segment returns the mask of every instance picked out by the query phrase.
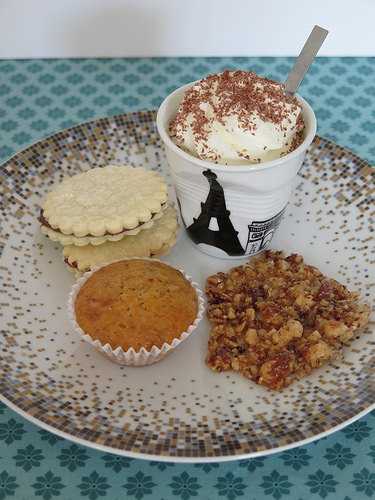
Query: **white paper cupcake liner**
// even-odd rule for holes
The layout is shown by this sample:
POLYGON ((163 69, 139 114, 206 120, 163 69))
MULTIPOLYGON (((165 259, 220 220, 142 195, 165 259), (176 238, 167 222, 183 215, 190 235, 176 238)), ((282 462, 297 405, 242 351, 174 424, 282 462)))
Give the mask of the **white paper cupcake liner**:
MULTIPOLYGON (((158 362, 190 336, 197 327, 203 316, 205 308, 205 303, 203 293, 195 282, 182 269, 178 269, 190 283, 196 291, 198 302, 198 310, 196 319, 189 327, 186 331, 182 333, 179 337, 174 339, 171 344, 165 342, 161 348, 154 345, 149 352, 143 346, 138 352, 131 348, 126 351, 120 346, 114 349, 107 342, 104 346, 98 339, 95 340, 81 329, 76 320, 75 309, 75 300, 80 289, 87 280, 99 269, 106 266, 111 263, 120 261, 117 260, 95 267, 82 275, 72 287, 68 300, 68 312, 69 318, 74 329, 81 337, 84 340, 90 344, 100 352, 113 361, 121 365, 136 366, 140 366, 149 365, 158 362)), ((169 265, 165 262, 152 258, 139 258, 135 257, 120 260, 144 260, 160 262, 164 264, 169 265)))

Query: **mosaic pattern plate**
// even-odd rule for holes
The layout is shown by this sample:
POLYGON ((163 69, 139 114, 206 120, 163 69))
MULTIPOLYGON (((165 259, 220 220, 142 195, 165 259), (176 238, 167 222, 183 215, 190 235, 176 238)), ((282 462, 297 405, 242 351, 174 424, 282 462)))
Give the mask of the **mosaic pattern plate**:
MULTIPOLYGON (((344 426, 372 409, 375 401, 375 346, 374 323, 345 350, 344 358, 279 393, 272 393, 234 374, 214 374, 204 364, 209 324, 204 320, 194 335, 171 355, 157 365, 141 368, 122 367, 113 364, 73 334, 69 324, 65 304, 74 276, 65 269, 59 246, 48 240, 40 232, 36 218, 41 199, 56 181, 92 166, 126 162, 135 165, 145 165, 168 176, 164 154, 156 132, 153 112, 138 112, 92 122, 63 131, 28 148, 10 159, 0 170, 1 227, 0 232, 0 322, 1 326, 0 387, 1 399, 34 423, 72 440, 97 448, 129 456, 178 461, 214 461, 266 454, 310 441, 344 426)), ((317 266, 325 273, 360 291, 363 297, 372 305, 374 297, 374 251, 371 194, 374 185, 370 166, 346 150, 318 137, 312 145, 280 230, 273 242, 272 247, 302 253, 307 262, 317 266)), ((173 265, 184 267, 187 273, 203 286, 206 276, 232 264, 205 256, 193 248, 182 233, 174 250, 165 259, 173 265)))

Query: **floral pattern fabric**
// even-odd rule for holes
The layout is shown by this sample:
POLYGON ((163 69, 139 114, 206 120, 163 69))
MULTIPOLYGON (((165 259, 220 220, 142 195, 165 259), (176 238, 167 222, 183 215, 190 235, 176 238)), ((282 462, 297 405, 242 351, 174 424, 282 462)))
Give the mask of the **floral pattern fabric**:
MULTIPOLYGON (((192 464, 179 464, 138 460, 104 453, 71 443, 36 427, 0 404, 0 499, 30 500, 79 499, 135 499, 139 500, 194 499, 250 500, 273 499, 320 499, 355 500, 375 498, 375 413, 370 414, 341 431, 311 444, 266 457, 222 463, 192 464)), ((0 161, 4 161, 11 155, 31 143, 60 129, 91 119, 135 110, 156 108, 167 94, 178 86, 213 72, 234 68, 249 69, 278 80, 284 80, 293 62, 292 58, 156 58, 152 59, 53 60, 0 61, 0 161)), ((375 58, 318 58, 302 84, 300 92, 315 109, 319 124, 319 134, 349 148, 368 161, 375 163, 375 58)))

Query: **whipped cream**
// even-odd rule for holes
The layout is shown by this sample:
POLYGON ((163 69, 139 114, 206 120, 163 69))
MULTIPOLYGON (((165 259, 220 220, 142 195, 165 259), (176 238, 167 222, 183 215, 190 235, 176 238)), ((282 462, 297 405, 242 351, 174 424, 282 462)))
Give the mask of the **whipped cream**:
POLYGON ((293 150, 302 142, 304 125, 301 113, 301 106, 296 98, 285 94, 282 84, 260 77, 253 72, 239 71, 226 71, 216 75, 211 75, 192 86, 186 92, 175 117, 170 124, 170 135, 177 145, 198 158, 221 164, 248 164, 264 162, 278 158, 293 150))

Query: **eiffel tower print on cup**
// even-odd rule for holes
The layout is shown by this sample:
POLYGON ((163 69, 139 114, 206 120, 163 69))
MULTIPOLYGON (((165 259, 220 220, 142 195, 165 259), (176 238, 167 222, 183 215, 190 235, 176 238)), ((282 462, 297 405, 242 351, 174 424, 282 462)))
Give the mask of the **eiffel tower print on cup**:
POLYGON ((189 236, 200 250, 215 257, 233 259, 254 255, 268 247, 279 225, 291 194, 294 181, 302 165, 306 152, 316 134, 316 118, 310 105, 300 96, 287 94, 282 84, 260 77, 254 73, 242 71, 227 71, 178 88, 164 100, 157 113, 157 128, 165 147, 167 159, 173 180, 182 220, 189 236))

